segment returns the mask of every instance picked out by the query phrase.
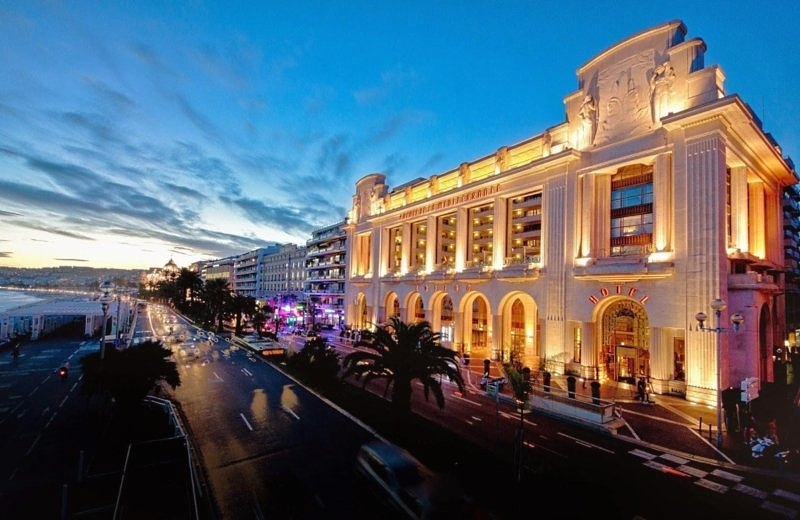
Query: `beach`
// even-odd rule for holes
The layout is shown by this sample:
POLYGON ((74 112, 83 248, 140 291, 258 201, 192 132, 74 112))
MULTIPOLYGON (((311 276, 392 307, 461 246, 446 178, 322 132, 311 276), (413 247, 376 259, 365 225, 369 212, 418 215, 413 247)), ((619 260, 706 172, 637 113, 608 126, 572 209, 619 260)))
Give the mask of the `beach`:
POLYGON ((56 294, 44 291, 17 289, 0 288, 0 313, 23 306, 35 303, 52 298, 56 294))

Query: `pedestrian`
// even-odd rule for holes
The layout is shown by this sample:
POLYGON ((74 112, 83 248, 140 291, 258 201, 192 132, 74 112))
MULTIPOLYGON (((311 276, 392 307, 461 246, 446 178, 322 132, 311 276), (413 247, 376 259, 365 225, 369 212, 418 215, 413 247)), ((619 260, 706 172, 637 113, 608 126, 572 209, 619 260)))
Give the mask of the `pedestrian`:
POLYGON ((645 402, 645 381, 643 377, 638 378, 637 387, 637 399, 643 403, 645 402))

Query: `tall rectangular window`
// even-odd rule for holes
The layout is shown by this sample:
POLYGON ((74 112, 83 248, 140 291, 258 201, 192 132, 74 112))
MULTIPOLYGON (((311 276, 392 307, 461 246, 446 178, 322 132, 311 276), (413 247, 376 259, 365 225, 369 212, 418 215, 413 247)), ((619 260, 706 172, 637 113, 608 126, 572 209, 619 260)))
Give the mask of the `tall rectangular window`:
POLYGON ((410 267, 417 271, 425 268, 426 264, 427 225, 424 220, 412 224, 412 245, 411 243, 412 252, 410 260, 410 267))
POLYGON ((633 165, 620 169, 611 179, 611 207, 610 240, 611 256, 646 255, 652 251, 653 235, 653 182, 652 167, 644 165, 633 165))
POLYGON ((455 259, 456 231, 456 213, 451 213, 438 218, 438 223, 437 228, 438 233, 437 254, 436 262, 441 268, 454 267, 455 259))
POLYGON ((389 249, 390 253, 388 269, 389 273, 399 271, 402 259, 402 242, 403 244, 402 229, 400 225, 389 230, 389 249))
POLYGON ((506 264, 540 262, 541 250, 542 218, 542 192, 531 192, 512 198, 508 205, 508 224, 505 256, 506 264))
POLYGON ((493 238, 494 206, 492 203, 472 208, 468 211, 469 217, 468 244, 468 265, 475 266, 490 265, 492 262, 493 238))

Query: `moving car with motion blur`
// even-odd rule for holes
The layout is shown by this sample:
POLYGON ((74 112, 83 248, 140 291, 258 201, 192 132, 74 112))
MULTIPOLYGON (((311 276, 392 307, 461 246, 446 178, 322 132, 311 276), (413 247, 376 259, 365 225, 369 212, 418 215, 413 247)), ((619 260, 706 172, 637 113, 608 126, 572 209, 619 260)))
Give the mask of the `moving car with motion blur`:
POLYGON ((408 518, 414 520, 429 520, 442 518, 453 518, 468 519, 474 510, 471 499, 465 493, 453 476, 448 474, 439 474, 429 468, 404 449, 383 439, 375 439, 362 445, 357 455, 356 464, 357 472, 377 498, 398 512, 402 518, 408 518))

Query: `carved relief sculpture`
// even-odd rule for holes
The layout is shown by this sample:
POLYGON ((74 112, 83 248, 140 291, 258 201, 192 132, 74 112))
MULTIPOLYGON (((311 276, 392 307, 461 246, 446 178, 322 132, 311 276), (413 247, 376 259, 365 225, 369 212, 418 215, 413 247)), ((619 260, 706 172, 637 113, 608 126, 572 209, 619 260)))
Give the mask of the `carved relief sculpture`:
POLYGON ((578 113, 581 120, 583 140, 583 146, 590 146, 594 141, 596 125, 596 105, 593 97, 588 93, 584 98, 578 113))
POLYGON ((507 169, 508 159, 508 147, 502 147, 498 149, 496 154, 495 165, 495 174, 499 174, 507 169))
POLYGON ((545 131, 542 137, 542 156, 545 157, 549 156, 551 152, 552 137, 549 131, 545 131))
POLYGON ((675 79, 676 74, 674 69, 669 61, 668 61, 654 68, 650 78, 650 102, 652 122, 657 124, 663 116, 669 113, 671 93, 675 79))

